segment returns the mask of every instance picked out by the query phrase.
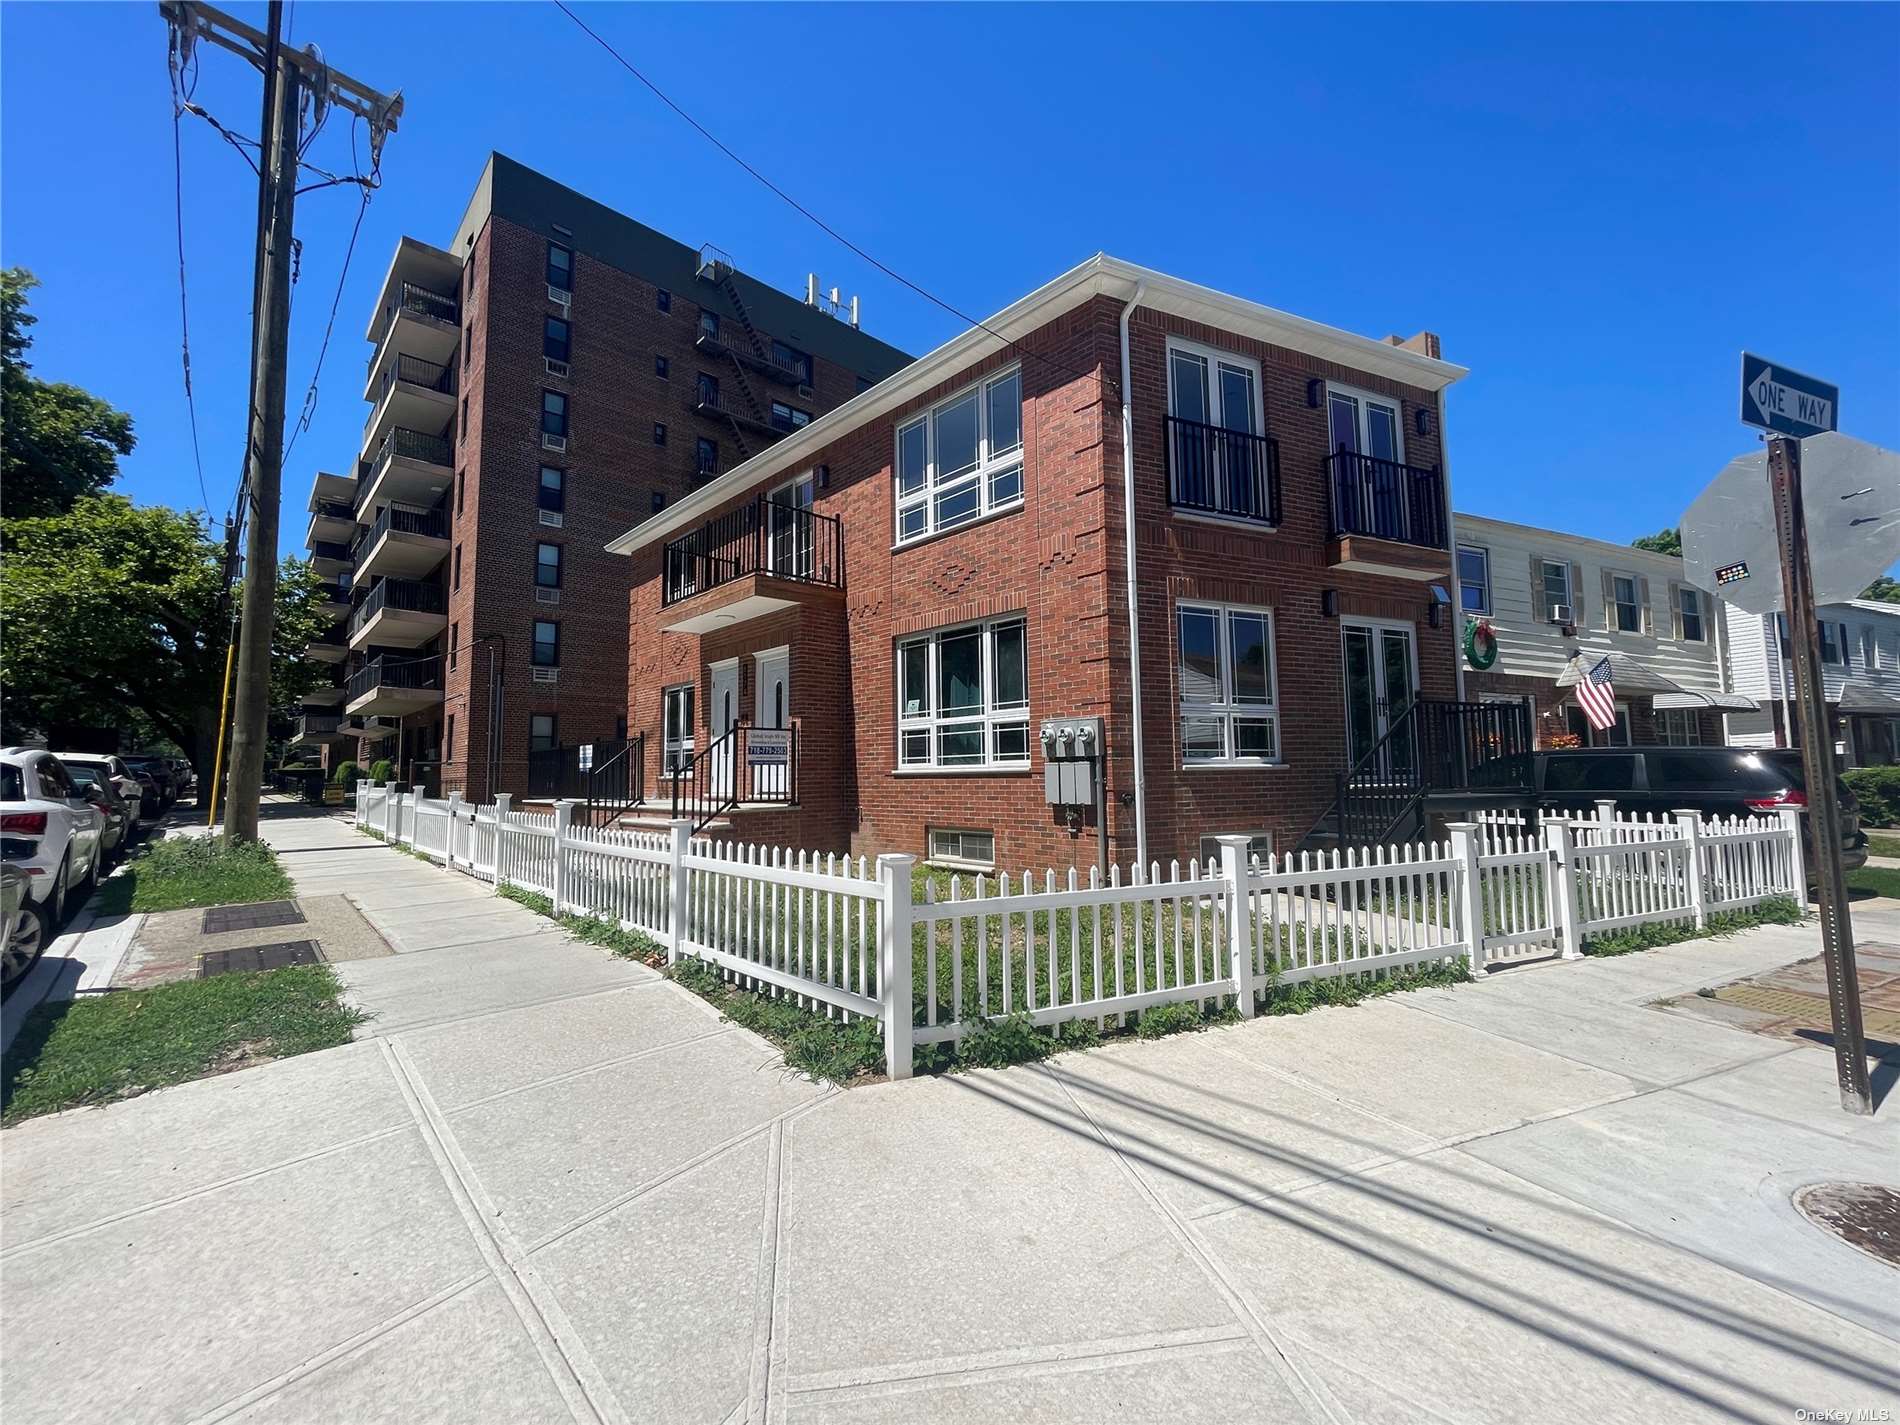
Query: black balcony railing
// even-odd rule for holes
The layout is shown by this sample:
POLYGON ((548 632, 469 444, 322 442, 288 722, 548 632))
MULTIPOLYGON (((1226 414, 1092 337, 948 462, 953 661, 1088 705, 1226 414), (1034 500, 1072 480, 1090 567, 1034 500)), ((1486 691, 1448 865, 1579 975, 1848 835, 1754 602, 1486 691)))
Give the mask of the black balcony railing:
POLYGON ((606 739, 583 744, 530 751, 528 759, 527 796, 539 799, 578 799, 587 803, 590 815, 597 810, 623 811, 644 800, 644 738, 640 733, 629 739, 606 739))
POLYGON ((331 519, 348 521, 354 518, 354 507, 347 502, 323 499, 315 500, 312 512, 313 518, 331 519))
POLYGON ((338 604, 347 605, 351 597, 350 585, 345 581, 335 583, 320 583, 316 588, 315 602, 322 604, 338 604))
POLYGON ((342 730, 343 720, 340 715, 332 713, 308 713, 298 718, 298 737, 307 739, 312 737, 334 734, 342 730))
POLYGON ((349 562, 351 557, 350 545, 341 542, 317 540, 309 543, 310 556, 314 559, 323 559, 349 562))
POLYGON ((442 614, 446 612, 445 596, 439 584, 400 579, 384 578, 377 582, 351 619, 350 631, 353 636, 384 610, 442 614))
POLYGON ((691 817, 696 831, 729 808, 740 804, 796 806, 798 799, 798 729, 796 723, 786 728, 756 728, 741 722, 697 754, 676 755, 663 770, 673 818, 691 817))
POLYGON ((1281 518, 1281 492, 1277 443, 1272 438, 1171 416, 1166 418, 1170 499, 1175 508, 1278 525, 1281 518))
POLYGON ((399 382, 446 394, 455 392, 455 370, 452 366, 437 364, 409 354, 398 354, 394 364, 390 367, 384 378, 383 389, 385 395, 395 382, 399 382))
POLYGON ((402 427, 395 427, 390 430, 378 448, 374 463, 379 464, 392 457, 406 458, 447 467, 453 464, 453 452, 451 442, 443 436, 427 434, 402 427))
POLYGON ((346 697, 351 701, 379 688, 406 690, 439 691, 443 686, 442 660, 440 656, 415 659, 378 657, 350 676, 346 697))
POLYGON ((330 627, 318 632, 311 641, 311 646, 324 646, 341 647, 347 643, 348 631, 346 624, 340 621, 330 627))
POLYGON ((448 538, 448 518, 446 510, 440 508, 426 512, 403 509, 386 504, 365 533, 360 536, 353 547, 358 564, 382 537, 392 531, 441 539, 448 538))
POLYGON ((397 301, 390 309, 392 319, 399 310, 446 323, 459 326, 459 304, 455 299, 412 282, 401 283, 397 301))
POLYGON ((842 529, 838 518, 763 498, 731 511, 666 544, 664 550, 663 606, 754 573, 841 589, 845 586, 842 529))
POLYGON ((1438 467, 1427 469, 1342 450, 1326 459, 1332 536, 1365 536, 1439 549, 1447 549, 1447 525, 1442 476, 1438 467))

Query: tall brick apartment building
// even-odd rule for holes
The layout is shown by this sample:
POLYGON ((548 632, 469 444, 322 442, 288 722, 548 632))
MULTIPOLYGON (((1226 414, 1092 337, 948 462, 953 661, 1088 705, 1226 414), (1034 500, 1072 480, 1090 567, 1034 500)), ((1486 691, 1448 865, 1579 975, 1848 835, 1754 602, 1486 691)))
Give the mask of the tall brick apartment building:
POLYGON ((1367 339, 1099 255, 625 533, 611 546, 632 561, 629 723, 644 740, 644 811, 658 817, 680 805, 715 833, 821 850, 919 852, 937 861, 1013 868, 1088 864, 1098 857, 1094 808, 1053 804, 1045 788, 1044 724, 1101 718, 1108 848, 1115 862, 1196 856, 1216 833, 1249 833, 1283 851, 1302 840, 1334 801, 1337 775, 1377 758, 1407 759, 1405 710, 1416 701, 1456 709, 1458 654, 1443 443, 1444 391, 1464 370, 1439 358, 1436 337, 1367 339))
POLYGON ((310 501, 309 549, 320 573, 333 580, 335 625, 308 653, 338 666, 338 680, 306 703, 298 738, 327 745, 326 757, 390 758, 406 781, 478 797, 527 791, 529 750, 625 736, 628 637, 625 561, 605 551, 606 542, 903 366, 909 358, 820 306, 794 298, 495 153, 446 249, 405 238, 398 244, 367 326, 369 421, 350 475, 318 474, 310 501))

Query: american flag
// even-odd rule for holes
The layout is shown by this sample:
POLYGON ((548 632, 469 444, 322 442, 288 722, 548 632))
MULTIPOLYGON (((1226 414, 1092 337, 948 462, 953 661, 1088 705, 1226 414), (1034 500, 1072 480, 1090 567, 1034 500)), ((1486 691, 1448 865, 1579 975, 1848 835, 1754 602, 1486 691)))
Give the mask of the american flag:
POLYGON ((1617 722, 1611 660, 1606 654, 1577 682, 1574 689, 1577 700, 1592 728, 1602 732, 1617 722))

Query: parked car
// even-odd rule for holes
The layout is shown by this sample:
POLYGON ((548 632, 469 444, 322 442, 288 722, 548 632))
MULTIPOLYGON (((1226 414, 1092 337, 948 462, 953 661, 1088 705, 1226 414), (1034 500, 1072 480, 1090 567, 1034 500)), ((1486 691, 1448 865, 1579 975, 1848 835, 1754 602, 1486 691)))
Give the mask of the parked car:
POLYGON ((140 814, 142 818, 150 819, 158 817, 162 810, 162 795, 156 781, 148 771, 133 769, 133 775, 139 784, 140 792, 140 814))
POLYGON ((85 798, 57 757, 41 749, 11 747, 0 750, 0 857, 16 866, 28 879, 28 912, 38 918, 41 941, 50 940, 64 919, 69 892, 78 888, 83 898, 97 882, 106 815, 100 807, 85 798))
MULTIPOLYGON (((143 801, 145 785, 121 757, 113 754, 55 752, 62 764, 75 774, 83 767, 101 773, 112 782, 123 799, 135 808, 143 801)), ((155 794, 157 784, 151 783, 155 794)))
POLYGON ((0 994, 19 981, 38 959, 45 942, 41 930, 41 921, 28 910, 29 879, 21 869, 10 863, 0 863, 0 994))
POLYGON ((61 757, 60 761, 81 793, 105 813, 108 821, 101 838, 101 865, 107 864, 128 845, 137 828, 138 814, 136 803, 128 803, 115 784, 101 769, 61 757))
MULTIPOLYGON (((1678 810, 1693 810, 1705 816, 1741 816, 1771 814, 1788 807, 1807 812, 1808 794, 1798 751, 1723 747, 1636 746, 1538 751, 1488 762, 1474 772, 1473 785, 1499 787, 1529 784, 1540 808, 1595 815, 1599 800, 1613 800, 1619 812, 1666 815, 1678 810)), ((1865 864, 1868 843, 1859 825, 1859 803, 1850 788, 1837 778, 1844 866, 1850 870, 1865 864)), ((1806 820, 1802 824, 1810 881, 1817 879, 1806 820)))
POLYGON ((188 759, 180 757, 166 759, 174 773, 175 784, 180 796, 195 789, 197 779, 193 768, 188 759))
POLYGON ((175 773, 166 758, 153 755, 139 754, 124 758, 130 768, 149 773, 155 781, 160 795, 161 809, 169 807, 177 798, 179 792, 175 773))

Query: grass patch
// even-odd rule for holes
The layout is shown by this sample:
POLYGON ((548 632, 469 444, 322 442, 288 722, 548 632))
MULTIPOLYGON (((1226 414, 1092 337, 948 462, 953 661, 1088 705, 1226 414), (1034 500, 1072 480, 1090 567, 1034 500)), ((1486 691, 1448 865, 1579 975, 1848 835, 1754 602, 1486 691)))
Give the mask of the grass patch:
POLYGON ((553 918, 553 908, 551 899, 547 895, 527 889, 514 883, 505 881, 497 883, 496 890, 498 895, 515 902, 545 917, 553 918))
POLYGON ((559 917, 559 925, 577 939, 606 949, 616 956, 649 962, 656 958, 664 959, 665 947, 658 941, 641 931, 626 929, 604 917, 568 913, 559 917))
POLYGON ((1791 897, 1775 897, 1743 910, 1712 913, 1707 918, 1706 928, 1698 930, 1692 922, 1663 922, 1640 925, 1585 939, 1581 948, 1587 956, 1616 956, 1703 938, 1722 938, 1760 925, 1801 923, 1805 912, 1791 897))
POLYGON ((101 884, 99 907, 102 913, 155 912, 195 907, 249 903, 294 898, 294 887, 269 846, 261 842, 233 842, 223 837, 165 837, 132 854, 119 873, 101 884))
POLYGON ((1900 898, 1900 871, 1889 869, 1864 866, 1846 873, 1846 883, 1850 891, 1863 891, 1874 895, 1892 898, 1900 898))
POLYGON ((1316 978, 1288 986, 1272 985, 1258 1011, 1261 1015, 1301 1014, 1320 1007, 1353 1005, 1390 994, 1424 988, 1447 987, 1471 982, 1468 963, 1458 960, 1443 964, 1408 967, 1377 975, 1316 978))
POLYGON ((1889 833, 1871 832, 1867 834, 1869 855, 1900 858, 1900 835, 1889 833))
POLYGON ((341 1001, 339 983, 327 964, 185 981, 36 1008, 26 1019, 9 1054, 6 1076, 0 1088, 0 1120, 9 1123, 72 1107, 129 1098, 155 1088, 349 1042, 352 1029, 364 1016, 341 1001))
POLYGON ((726 1019, 762 1035, 779 1047, 788 1066, 809 1078, 842 1084, 882 1071, 884 1057, 883 1042, 878 1024, 871 1020, 840 1021, 800 1006, 788 998, 775 998, 744 990, 727 982, 716 967, 689 956, 667 972, 674 981, 710 1002, 726 1019))

